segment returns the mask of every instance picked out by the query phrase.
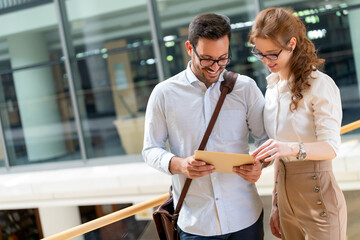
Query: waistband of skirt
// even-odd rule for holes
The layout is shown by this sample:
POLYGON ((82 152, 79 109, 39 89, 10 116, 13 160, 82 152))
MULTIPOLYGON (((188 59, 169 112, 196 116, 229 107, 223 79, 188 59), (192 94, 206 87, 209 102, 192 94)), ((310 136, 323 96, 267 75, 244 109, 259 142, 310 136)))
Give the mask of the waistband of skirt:
POLYGON ((332 160, 325 160, 315 161, 311 160, 299 161, 294 161, 286 162, 280 159, 280 165, 279 163, 280 169, 278 170, 285 170, 287 175, 288 174, 292 174, 305 173, 309 172, 309 173, 313 172, 332 171, 332 160))

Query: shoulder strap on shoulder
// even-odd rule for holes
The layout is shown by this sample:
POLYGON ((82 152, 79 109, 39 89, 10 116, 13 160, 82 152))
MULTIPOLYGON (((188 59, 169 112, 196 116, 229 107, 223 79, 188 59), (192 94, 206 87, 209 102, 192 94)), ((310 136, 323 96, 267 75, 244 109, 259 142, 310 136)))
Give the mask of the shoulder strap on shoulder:
POLYGON ((222 92, 224 88, 227 88, 228 90, 228 94, 232 91, 238 76, 238 73, 235 73, 231 71, 225 71, 223 75, 224 79, 220 86, 220 91, 222 92))

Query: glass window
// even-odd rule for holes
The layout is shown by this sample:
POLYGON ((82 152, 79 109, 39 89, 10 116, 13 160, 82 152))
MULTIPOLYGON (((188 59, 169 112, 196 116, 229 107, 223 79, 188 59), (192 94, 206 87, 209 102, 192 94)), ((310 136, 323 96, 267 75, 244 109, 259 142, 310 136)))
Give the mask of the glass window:
POLYGON ((0 167, 4 167, 5 165, 5 160, 3 147, 1 144, 0 149, 0 167))
POLYGON ((190 58, 186 50, 185 43, 187 40, 188 26, 191 21, 196 15, 206 13, 213 12, 226 15, 230 18, 232 25, 232 40, 230 44, 233 58, 227 69, 248 75, 257 80, 258 76, 255 70, 259 70, 263 69, 262 65, 248 60, 249 55, 251 49, 247 42, 249 27, 251 27, 251 21, 255 18, 256 12, 253 1, 237 0, 215 1, 190 0, 180 1, 167 1, 157 0, 157 4, 162 32, 163 45, 166 53, 166 65, 165 69, 171 69, 165 75, 169 77, 176 74, 185 69, 190 58))
POLYGON ((79 159, 80 157, 76 130, 74 126, 73 111, 69 94, 66 74, 62 60, 62 52, 60 46, 57 22, 54 5, 50 3, 26 9, 15 10, 0 16, 0 21, 8 24, 6 28, 0 28, 0 110, 9 161, 10 166, 68 160, 79 159))
POLYGON ((63 64, 53 64, 55 65, 38 67, 1 74, 1 77, 3 90, 0 94, 4 96, 1 102, 1 115, 10 166, 27 164, 80 159, 80 155, 71 102, 68 90, 66 77, 63 64))
POLYGON ((84 140, 88 159, 101 157, 128 154, 140 154, 142 149, 143 137, 144 113, 149 95, 158 80, 156 69, 156 62, 153 50, 151 34, 147 10, 146 0, 126 1, 118 1, 106 0, 102 1, 68 0, 66 6, 69 28, 70 49, 75 82, 77 98, 84 135, 84 140))
POLYGON ((12 240, 19 239, 41 239, 44 237, 42 231, 38 209, 20 209, 16 210, 0 210, 0 239, 14 239, 12 240))
POLYGON ((270 1, 260 0, 262 3, 264 8, 272 7, 287 6, 287 7, 296 9, 303 8, 300 10, 318 10, 319 12, 323 12, 345 8, 355 6, 359 4, 360 0, 354 0, 332 1, 326 1, 328 0, 323 1, 299 0, 286 1, 280 0, 270 1))

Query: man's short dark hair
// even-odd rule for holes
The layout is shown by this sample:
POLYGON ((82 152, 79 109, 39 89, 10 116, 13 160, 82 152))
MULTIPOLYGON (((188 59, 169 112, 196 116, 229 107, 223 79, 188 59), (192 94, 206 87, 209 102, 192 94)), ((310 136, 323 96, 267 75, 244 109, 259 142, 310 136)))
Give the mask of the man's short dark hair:
POLYGON ((231 36, 231 31, 230 20, 227 16, 223 15, 219 15, 214 13, 208 13, 206 14, 202 14, 195 17, 191 22, 189 26, 188 40, 195 46, 197 45, 199 38, 204 38, 213 40, 217 40, 227 35, 230 42, 231 36))

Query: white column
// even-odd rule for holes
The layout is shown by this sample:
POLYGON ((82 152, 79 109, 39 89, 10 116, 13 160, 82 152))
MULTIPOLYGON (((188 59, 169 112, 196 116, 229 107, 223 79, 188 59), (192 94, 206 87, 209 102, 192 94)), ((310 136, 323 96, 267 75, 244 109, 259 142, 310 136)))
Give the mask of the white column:
MULTIPOLYGON (((48 237, 81 224, 81 219, 79 210, 77 206, 64 206, 62 207, 40 207, 39 212, 42 230, 44 235, 44 237, 48 237)), ((84 239, 83 235, 71 239, 74 240, 82 240, 84 239)))
MULTIPOLYGON (((358 92, 360 95, 360 44, 359 46, 360 32, 359 24, 360 22, 360 9, 354 9, 349 11, 349 23, 351 39, 352 44, 353 54, 355 65, 356 74, 357 78, 358 92)), ((357 101, 360 100, 358 96, 353 100, 357 101)))
MULTIPOLYGON (((24 135, 29 161, 38 161, 56 157, 66 154, 65 142, 59 109, 56 97, 56 89, 54 83, 54 79, 50 67, 41 67, 33 69, 17 71, 13 73, 14 81, 24 135)), ((49 56, 44 38, 42 33, 35 32, 31 33, 23 33, 12 35, 8 37, 8 42, 12 68, 16 68, 47 61, 49 60, 49 56)))

